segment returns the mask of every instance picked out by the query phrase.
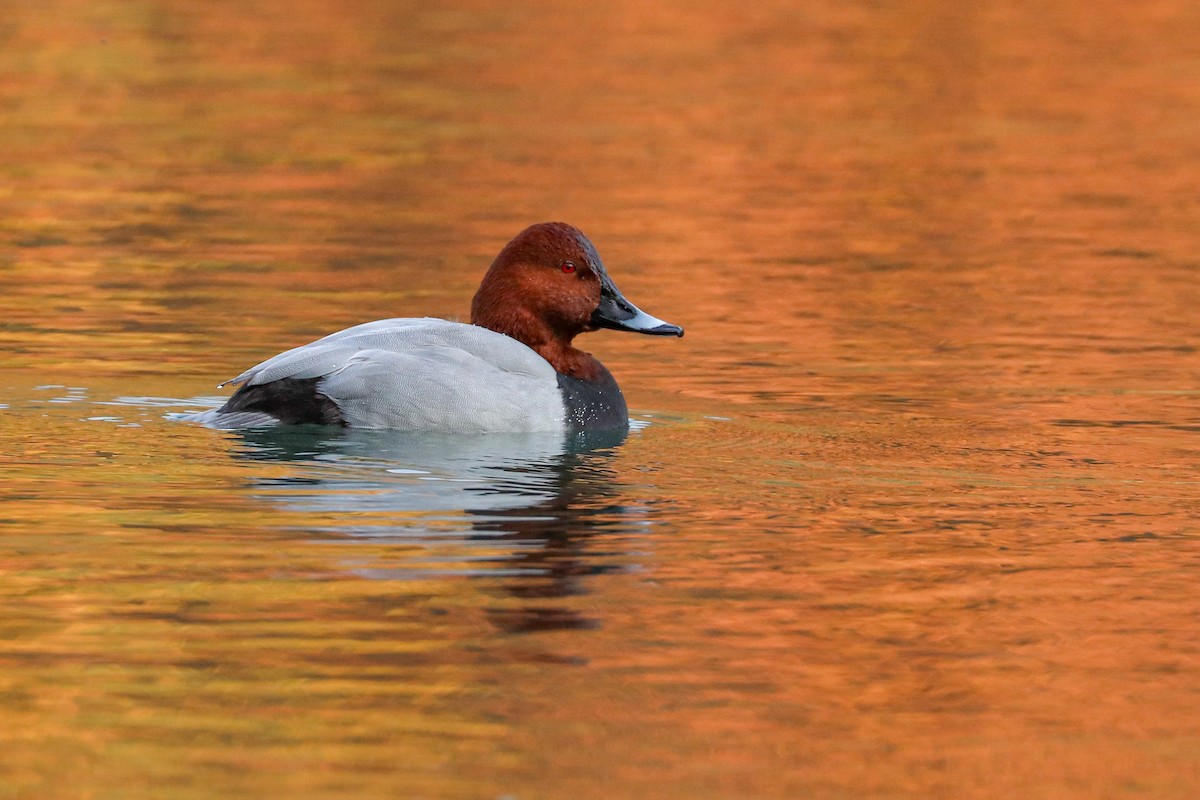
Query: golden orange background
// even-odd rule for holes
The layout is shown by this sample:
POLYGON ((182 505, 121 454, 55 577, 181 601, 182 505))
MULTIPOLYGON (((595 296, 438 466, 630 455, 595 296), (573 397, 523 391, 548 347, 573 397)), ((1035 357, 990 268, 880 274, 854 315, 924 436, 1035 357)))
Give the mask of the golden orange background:
POLYGON ((1123 2, 488 3, 49 0, 8 5, 0 22, 0 563, 0 798, 240 797, 1195 798, 1200 791, 1200 450, 1200 5, 1174 0, 1123 2), (497 466, 507 511, 479 511, 477 495, 439 508, 410 507, 419 485, 384 469, 409 462, 359 441, 314 443, 319 459, 162 418, 263 357, 357 321, 389 316, 462 317, 489 259, 524 225, 561 218, 587 230, 630 299, 689 332, 680 342, 601 333, 585 340, 618 377, 643 428, 612 450, 497 466))

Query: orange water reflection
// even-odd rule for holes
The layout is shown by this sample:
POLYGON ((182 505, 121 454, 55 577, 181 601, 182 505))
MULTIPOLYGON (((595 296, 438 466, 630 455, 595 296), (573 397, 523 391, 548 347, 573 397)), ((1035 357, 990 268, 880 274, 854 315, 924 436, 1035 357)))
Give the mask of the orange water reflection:
POLYGON ((1200 787, 1197 496, 1200 137, 1200 10, 1184 2, 693 4, 409 4, 50 0, 7 10, 1 30, 0 343, 6 355, 0 402, 0 709, 0 764, 13 797, 285 795, 289 797, 1194 797, 1200 787), (194 398, 264 356, 354 321, 400 315, 460 316, 494 251, 526 223, 563 218, 590 232, 625 292, 648 311, 688 327, 680 343, 601 334, 588 337, 649 426, 619 444, 581 452, 459 454, 341 438, 282 444, 167 423, 153 397, 194 398))

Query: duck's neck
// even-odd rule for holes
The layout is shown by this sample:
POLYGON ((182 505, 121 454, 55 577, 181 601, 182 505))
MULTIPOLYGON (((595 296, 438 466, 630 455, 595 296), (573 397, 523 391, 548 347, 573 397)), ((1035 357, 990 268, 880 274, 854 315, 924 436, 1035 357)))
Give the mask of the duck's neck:
POLYGON ((539 345, 529 345, 551 364, 558 373, 584 381, 598 380, 605 370, 600 362, 591 354, 574 347, 569 343, 552 341, 539 345))
POLYGON ((586 381, 596 380, 603 374, 604 368, 596 358, 572 345, 572 337, 555 331, 543 320, 524 309, 499 303, 475 302, 472 307, 471 323, 504 334, 527 345, 550 363, 558 373, 586 381))

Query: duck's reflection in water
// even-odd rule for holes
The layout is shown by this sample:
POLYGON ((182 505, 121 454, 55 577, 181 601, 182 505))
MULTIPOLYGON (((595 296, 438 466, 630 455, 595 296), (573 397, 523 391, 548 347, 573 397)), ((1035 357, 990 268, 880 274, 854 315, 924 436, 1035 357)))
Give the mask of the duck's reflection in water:
POLYGON ((618 478, 613 464, 627 432, 466 436, 448 436, 294 426, 240 432, 239 458, 294 464, 293 474, 259 481, 262 499, 313 516, 313 532, 416 549, 401 567, 353 569, 364 578, 397 580, 452 575, 502 579, 503 591, 530 604, 491 610, 488 615, 499 628, 515 632, 595 626, 595 622, 550 600, 586 592, 584 577, 633 568, 630 539, 654 524, 655 508, 651 502, 633 499, 618 478))

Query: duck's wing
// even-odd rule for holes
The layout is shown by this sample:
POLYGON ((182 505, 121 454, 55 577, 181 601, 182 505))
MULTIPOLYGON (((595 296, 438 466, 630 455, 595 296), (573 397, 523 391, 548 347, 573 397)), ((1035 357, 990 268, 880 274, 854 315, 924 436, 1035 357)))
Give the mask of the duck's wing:
POLYGON ((342 368, 319 380, 317 390, 336 404, 345 422, 354 427, 461 433, 555 431, 564 428, 565 409, 554 371, 536 376, 526 371, 511 371, 458 347, 433 346, 407 351, 372 349, 357 351, 342 368))
POLYGON ((355 326, 265 360, 228 382, 243 386, 220 413, 240 410, 242 405, 290 420, 289 410, 265 408, 278 402, 316 404, 298 418, 330 419, 324 398, 336 405, 336 418, 352 426, 409 430, 456 432, 562 430, 565 411, 554 368, 533 350, 510 337, 472 325, 433 319, 390 319, 355 326), (236 402, 250 390, 256 393, 252 404, 236 402), (300 389, 318 397, 297 398, 300 389))
POLYGON ((476 356, 504 371, 530 375, 534 377, 555 376, 553 367, 534 351, 515 339, 478 326, 433 318, 393 318, 361 324, 334 333, 310 343, 283 352, 252 367, 221 385, 260 385, 287 378, 304 379, 325 376, 346 365, 354 354, 364 350, 410 352, 427 348, 445 347, 456 348, 476 356))

